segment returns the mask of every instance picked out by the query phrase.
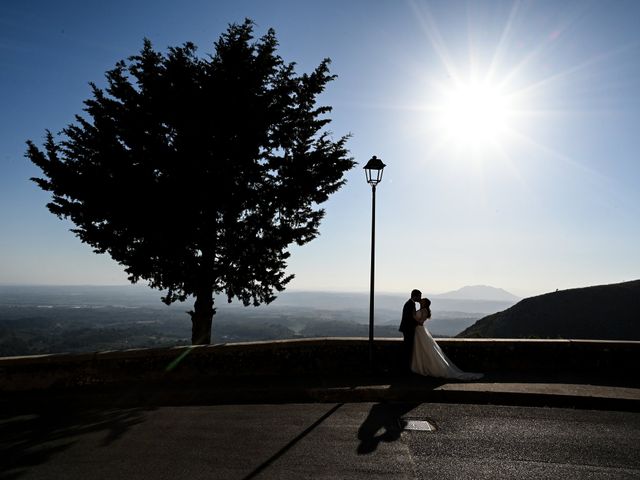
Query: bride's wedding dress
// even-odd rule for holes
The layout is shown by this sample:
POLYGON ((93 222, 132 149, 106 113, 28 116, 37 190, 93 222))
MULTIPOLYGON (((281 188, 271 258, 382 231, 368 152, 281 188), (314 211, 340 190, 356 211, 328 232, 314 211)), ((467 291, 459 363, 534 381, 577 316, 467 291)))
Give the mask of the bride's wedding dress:
POLYGON ((415 330, 414 346, 411 365, 411 370, 416 373, 427 376, 465 380, 475 380, 483 377, 483 373, 478 373, 464 372, 453 364, 444 353, 428 331, 424 326, 418 325, 415 330))

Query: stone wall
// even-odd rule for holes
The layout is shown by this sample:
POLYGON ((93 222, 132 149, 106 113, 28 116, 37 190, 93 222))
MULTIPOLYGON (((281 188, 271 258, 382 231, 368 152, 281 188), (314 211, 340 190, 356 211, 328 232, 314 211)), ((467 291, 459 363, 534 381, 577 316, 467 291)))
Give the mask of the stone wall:
MULTIPOLYGON (((320 338, 314 339, 290 340, 157 349, 146 349, 79 354, 64 354, 0 358, 0 391, 13 392, 74 388, 87 386, 161 384, 187 382, 204 382, 222 377, 231 378, 258 376, 356 376, 371 373, 368 361, 368 340, 359 338, 320 338)), ((439 343, 447 355, 463 370, 482 372, 540 372, 635 375, 640 374, 640 342, 569 340, 454 339, 438 339, 439 343)), ((393 374, 399 370, 401 339, 376 339, 374 346, 376 371, 393 374)))

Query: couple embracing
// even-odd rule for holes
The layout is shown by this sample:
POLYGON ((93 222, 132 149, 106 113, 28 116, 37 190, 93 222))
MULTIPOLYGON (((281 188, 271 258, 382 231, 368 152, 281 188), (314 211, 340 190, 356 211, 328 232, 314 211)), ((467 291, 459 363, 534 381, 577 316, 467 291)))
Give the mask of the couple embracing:
POLYGON ((418 374, 429 376, 462 380, 473 380, 481 378, 484 374, 464 372, 459 369, 449 360, 424 326, 425 321, 431 317, 430 302, 429 298, 422 298, 422 293, 415 289, 411 293, 411 298, 404 304, 401 323, 399 330, 403 333, 404 338, 403 349, 403 366, 418 374), (420 303, 420 308, 416 311, 416 303, 420 303))

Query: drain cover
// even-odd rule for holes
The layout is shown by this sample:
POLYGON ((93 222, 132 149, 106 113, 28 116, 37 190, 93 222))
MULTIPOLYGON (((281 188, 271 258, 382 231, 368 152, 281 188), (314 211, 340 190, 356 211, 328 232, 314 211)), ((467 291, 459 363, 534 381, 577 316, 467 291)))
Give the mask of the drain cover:
POLYGON ((404 424, 404 430, 419 431, 436 431, 436 426, 432 423, 427 420, 421 419, 403 419, 402 424, 404 424))

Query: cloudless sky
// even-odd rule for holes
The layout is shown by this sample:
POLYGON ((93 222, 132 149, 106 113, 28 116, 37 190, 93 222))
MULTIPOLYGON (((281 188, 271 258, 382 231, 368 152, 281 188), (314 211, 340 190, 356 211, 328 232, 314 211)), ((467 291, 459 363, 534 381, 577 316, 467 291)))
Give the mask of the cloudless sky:
POLYGON ((119 60, 139 52, 145 36, 160 50, 192 40, 203 56, 214 52, 213 43, 230 23, 254 19, 258 37, 273 26, 280 43, 279 55, 297 63, 298 73, 311 71, 325 56, 332 59, 331 71, 339 76, 320 99, 333 107, 331 128, 336 138, 351 132, 349 149, 359 165, 348 173, 348 183, 325 204, 326 214, 316 241, 293 249, 288 269, 297 276, 288 288, 310 290, 367 291, 369 287, 371 192, 361 167, 375 154, 388 165, 377 191, 376 290, 406 293, 414 287, 433 294, 473 284, 494 285, 524 296, 560 289, 630 280, 640 278, 640 2, 634 1, 324 1, 56 1, 2 0, 0 10, 0 284, 127 284, 123 268, 105 255, 97 255, 68 231, 72 225, 50 214, 45 206, 50 197, 28 179, 40 173, 24 156, 26 139, 41 143, 46 128, 57 133, 74 119, 90 94, 89 81, 104 87, 104 73, 119 60), (497 96, 474 111, 487 134, 475 138, 464 117, 450 114, 476 101, 465 94, 479 84, 497 96), (499 107, 502 117, 497 127, 491 112, 499 107), (451 107, 450 97, 463 104, 451 107))

